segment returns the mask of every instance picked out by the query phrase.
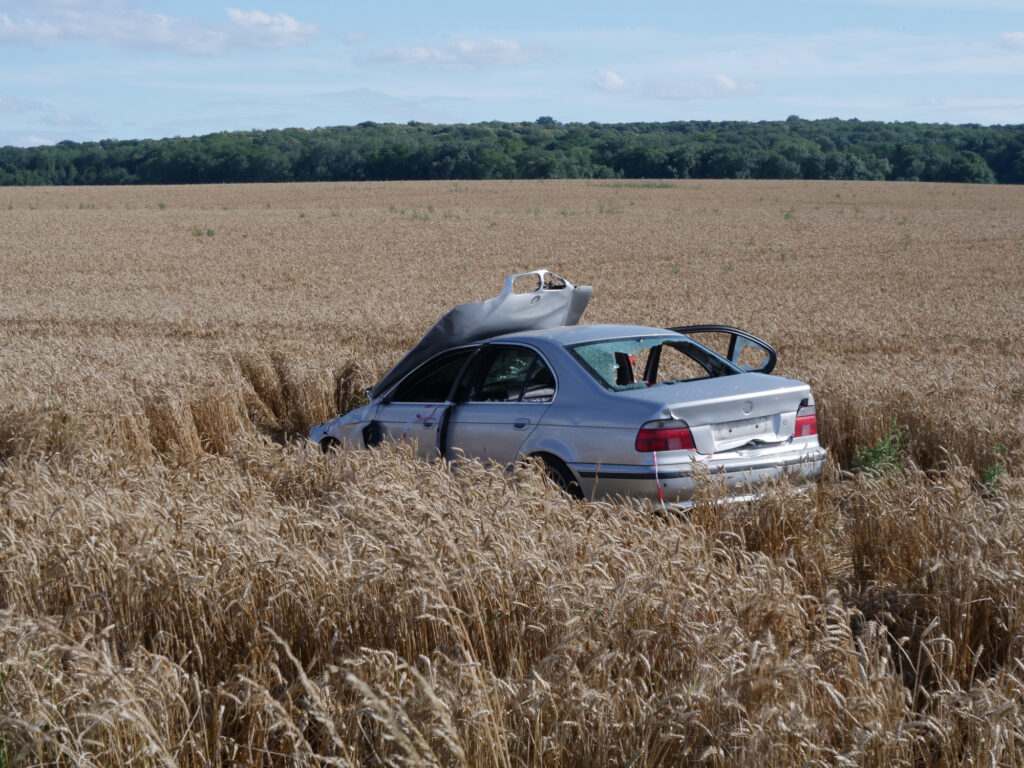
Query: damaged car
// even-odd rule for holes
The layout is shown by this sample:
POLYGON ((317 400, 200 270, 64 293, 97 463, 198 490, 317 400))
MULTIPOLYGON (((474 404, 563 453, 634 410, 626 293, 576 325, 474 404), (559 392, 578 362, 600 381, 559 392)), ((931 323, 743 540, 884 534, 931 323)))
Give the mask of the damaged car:
POLYGON ((661 328, 631 325, 579 325, 593 290, 576 285, 545 270, 509 276, 499 297, 458 306, 443 316, 382 380, 367 392, 368 403, 311 429, 310 438, 326 451, 336 446, 369 447, 386 440, 410 442, 422 458, 475 458, 507 465, 527 456, 541 459, 550 477, 572 496, 591 499, 617 495, 648 497, 677 507, 692 502, 698 476, 707 474, 724 482, 732 499, 754 498, 762 485, 788 475, 812 481, 821 475, 826 452, 818 443, 815 401, 807 383, 770 374, 778 357, 767 341, 730 326, 708 325, 661 328))

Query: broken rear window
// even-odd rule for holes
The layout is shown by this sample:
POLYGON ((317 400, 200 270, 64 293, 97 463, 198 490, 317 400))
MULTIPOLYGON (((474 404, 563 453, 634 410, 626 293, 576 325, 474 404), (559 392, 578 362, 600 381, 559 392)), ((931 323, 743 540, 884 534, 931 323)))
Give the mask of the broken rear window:
POLYGON ((677 336, 655 336, 582 343, 568 347, 569 351, 598 382, 610 391, 620 391, 696 380, 740 373, 740 369, 718 354, 691 340, 677 336))

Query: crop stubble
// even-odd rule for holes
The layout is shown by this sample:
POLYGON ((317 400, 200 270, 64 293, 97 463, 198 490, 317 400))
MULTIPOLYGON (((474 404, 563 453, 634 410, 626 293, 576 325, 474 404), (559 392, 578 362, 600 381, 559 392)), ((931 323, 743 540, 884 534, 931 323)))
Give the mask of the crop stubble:
POLYGON ((1014 473, 1024 455, 1020 295, 1024 295, 1024 190, 1012 187, 834 182, 562 182, 548 181, 0 190, 0 500, 2 504, 0 756, 114 765, 131 757, 179 764, 315 762, 319 754, 358 764, 381 760, 506 765, 687 762, 748 763, 1022 761, 1021 666, 1024 596, 1020 485, 1014 473), (720 321, 752 330, 777 344, 781 373, 812 382, 824 440, 838 463, 811 497, 779 491, 759 503, 720 509, 709 496, 687 519, 662 520, 638 503, 571 505, 529 468, 509 477, 494 469, 431 467, 392 449, 326 459, 287 439, 352 403, 446 308, 496 294, 505 274, 541 267, 597 289, 586 320, 661 325, 720 321), (891 477, 845 477, 856 446, 870 445, 895 427, 902 435, 905 470, 891 477), (979 482, 997 462, 1010 469, 997 489, 979 482))

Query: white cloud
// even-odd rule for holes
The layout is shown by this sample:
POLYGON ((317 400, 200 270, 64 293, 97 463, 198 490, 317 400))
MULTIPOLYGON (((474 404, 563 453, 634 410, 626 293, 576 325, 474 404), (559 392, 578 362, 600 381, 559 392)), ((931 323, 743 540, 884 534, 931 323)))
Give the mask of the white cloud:
POLYGON ((48 138, 32 135, 22 137, 24 138, 15 145, 25 147, 40 146, 50 146, 56 144, 55 140, 48 138))
POLYGON ((601 69, 596 71, 591 83, 597 89, 609 92, 621 92, 642 97, 670 100, 716 100, 756 92, 757 87, 749 83, 741 83, 732 77, 722 74, 703 75, 665 74, 655 78, 630 77, 628 79, 609 69, 601 69))
POLYGON ((42 45, 53 41, 59 38, 59 30, 51 24, 30 19, 16 20, 11 19, 7 14, 0 14, 0 43, 9 42, 22 42, 32 45, 42 45))
POLYGON ((411 65, 430 65, 448 69, 473 69, 486 67, 518 65, 550 55, 541 47, 525 46, 514 40, 495 38, 476 40, 460 40, 441 47, 423 46, 404 46, 376 51, 371 57, 373 61, 411 65))
POLYGON ((726 93, 734 92, 740 89, 740 87, 733 79, 721 74, 716 74, 711 77, 711 81, 721 92, 726 93))
POLYGON ((711 76, 693 78, 687 77, 671 78, 667 77, 642 83, 638 89, 643 95, 672 100, 701 100, 726 98, 754 92, 758 89, 750 83, 740 84, 730 77, 722 74, 716 74, 711 76))
POLYGON ((626 87, 626 81, 618 74, 610 70, 598 70, 595 76, 593 83, 598 89, 606 91, 619 91, 626 87))
POLYGON ((1003 33, 1002 38, 1003 44, 1007 47, 1015 49, 1024 49, 1024 32, 1020 31, 1015 32, 1003 33))
POLYGON ((319 29, 316 25, 303 23, 284 13, 270 14, 258 10, 244 11, 234 8, 226 9, 230 22, 227 29, 228 36, 237 43, 249 47, 284 47, 304 42, 319 34, 319 29))
POLYGON ((30 7, 30 14, 17 19, 0 13, 0 43, 16 43, 42 47, 63 42, 86 41, 122 48, 160 49, 195 54, 216 54, 235 49, 285 47, 304 42, 321 33, 319 26, 301 22, 284 13, 271 14, 258 10, 246 11, 227 7, 227 24, 211 26, 190 17, 174 17, 145 10, 136 3, 125 0, 45 0, 30 7))

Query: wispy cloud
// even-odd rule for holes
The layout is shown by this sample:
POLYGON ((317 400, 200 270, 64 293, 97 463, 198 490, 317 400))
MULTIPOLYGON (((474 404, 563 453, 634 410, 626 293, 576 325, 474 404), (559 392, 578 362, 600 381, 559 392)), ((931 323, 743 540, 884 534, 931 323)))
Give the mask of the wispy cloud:
POLYGON ((786 31, 700 34, 663 29, 639 28, 578 32, 561 35, 559 51, 600 50, 600 71, 582 77, 592 87, 608 89, 598 73, 610 70, 628 85, 620 91, 634 93, 643 79, 709 78, 721 73, 741 84, 754 81, 763 89, 782 79, 809 83, 813 81, 861 80, 867 78, 978 76, 991 78, 1018 76, 1024 69, 1024 31, 1011 26, 1008 31, 982 34, 948 30, 924 34, 884 28, 835 29, 797 34, 786 31))
POLYGON ((39 100, 20 98, 0 93, 0 114, 6 113, 10 115, 31 115, 37 113, 29 118, 30 122, 35 121, 42 125, 57 128, 73 127, 78 128, 95 127, 96 123, 89 118, 73 115, 55 108, 50 104, 39 100))
POLYGON ((63 129, 72 128, 78 129, 98 127, 97 123, 89 118, 78 115, 74 115, 64 112, 55 110, 50 112, 41 118, 42 123, 50 127, 63 129))
POLYGON ((639 89, 644 95, 671 100, 703 100, 728 98, 756 92, 757 87, 749 83, 739 83, 732 78, 723 74, 716 74, 711 76, 692 78, 660 78, 641 83, 639 89))
POLYGON ((604 69, 596 71, 593 83, 598 89, 606 91, 618 91, 624 89, 626 85, 626 81, 618 74, 610 70, 604 69))
POLYGON ((592 85, 600 90, 611 92, 622 92, 637 96, 669 100, 683 100, 692 101, 721 99, 739 96, 756 92, 758 88, 750 83, 740 83, 725 74, 716 74, 708 76, 664 76, 627 82, 623 77, 610 70, 599 70, 592 81, 592 85))
POLYGON ((128 0, 42 0, 31 5, 23 15, 13 17, 0 12, 0 44, 20 44, 42 47, 73 41, 86 41, 119 48, 167 50, 184 53, 210 55, 238 49, 287 47, 307 41, 322 32, 317 25, 302 22, 284 13, 269 13, 259 10, 226 9, 227 21, 223 25, 211 26, 190 17, 176 17, 148 11, 128 0))
POLYGON ((12 19, 6 14, 0 14, 0 43, 8 42, 23 43, 34 45, 44 45, 56 41, 60 35, 60 30, 54 25, 34 19, 12 19))
POLYGON ((465 39, 442 46, 403 46, 375 51, 370 56, 371 61, 416 66, 428 65, 448 69, 475 69, 491 67, 514 66, 547 57, 552 54, 542 47, 524 45, 514 40, 498 38, 486 38, 477 40, 465 39))
POLYGON ((908 119, 949 122, 954 121, 998 123, 1019 123, 1021 119, 1012 117, 1024 113, 1024 98, 967 96, 914 96, 903 94, 866 94, 851 96, 839 93, 826 96, 784 96, 772 97, 773 103, 785 105, 788 111, 804 114, 808 111, 817 114, 830 114, 855 116, 865 119, 885 119, 885 115, 913 113, 917 116, 908 119))
POLYGON ((4 112, 11 113, 21 113, 46 109, 46 105, 39 101, 31 99, 25 99, 0 93, 0 113, 4 112))
POLYGON ((224 32, 228 42, 247 47, 285 47, 302 43, 319 34, 319 29, 316 25, 300 22, 285 13, 269 14, 259 10, 245 11, 234 8, 227 8, 229 23, 224 32))
POLYGON ((1002 38, 1003 44, 1007 47, 1014 49, 1024 49, 1024 31, 1019 31, 1015 32, 1003 33, 1002 38))

